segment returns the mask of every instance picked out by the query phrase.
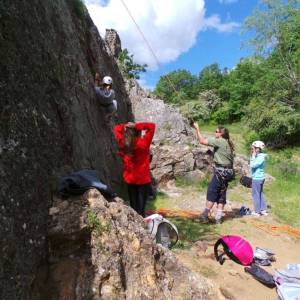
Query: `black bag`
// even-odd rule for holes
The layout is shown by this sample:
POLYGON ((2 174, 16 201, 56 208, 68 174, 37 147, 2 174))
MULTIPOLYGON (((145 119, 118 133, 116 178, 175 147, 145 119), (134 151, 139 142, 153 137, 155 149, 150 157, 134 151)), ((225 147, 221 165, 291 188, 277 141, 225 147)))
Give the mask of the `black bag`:
POLYGON ((100 173, 95 170, 91 170, 85 169, 86 170, 81 170, 73 173, 60 179, 58 191, 60 195, 64 198, 68 198, 69 196, 76 195, 81 195, 89 189, 94 188, 98 189, 102 194, 106 198, 110 199, 116 197, 116 195, 109 186, 103 183, 100 179, 100 173))
POLYGON ((245 267, 244 270, 252 275, 255 279, 259 281, 263 284, 270 288, 274 288, 276 285, 272 275, 266 271, 262 268, 255 264, 253 264, 249 267, 245 267))
POLYGON ((244 175, 240 178, 240 183, 244 186, 248 188, 251 188, 252 186, 252 178, 244 175))

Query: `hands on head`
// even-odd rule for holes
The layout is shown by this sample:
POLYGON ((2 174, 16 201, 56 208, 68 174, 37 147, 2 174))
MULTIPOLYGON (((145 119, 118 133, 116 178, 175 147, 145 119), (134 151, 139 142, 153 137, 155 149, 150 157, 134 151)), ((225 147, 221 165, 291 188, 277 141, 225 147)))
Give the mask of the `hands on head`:
POLYGON ((135 123, 133 122, 129 122, 125 124, 125 128, 135 128, 135 123))

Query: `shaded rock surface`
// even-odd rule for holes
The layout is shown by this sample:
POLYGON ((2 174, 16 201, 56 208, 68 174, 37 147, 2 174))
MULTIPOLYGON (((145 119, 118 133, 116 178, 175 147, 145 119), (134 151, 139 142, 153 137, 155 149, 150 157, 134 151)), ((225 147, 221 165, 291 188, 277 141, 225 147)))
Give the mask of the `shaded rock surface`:
POLYGON ((114 202, 107 202, 97 190, 89 190, 82 199, 74 198, 64 202, 60 199, 56 199, 53 204, 50 224, 49 228, 50 274, 47 284, 47 294, 49 299, 200 299, 219 299, 219 293, 212 283, 181 265, 170 251, 154 244, 145 228, 143 219, 139 216, 129 206, 124 206, 121 200, 114 202))
POLYGON ((43 265, 47 255, 47 222, 48 210, 52 200, 52 192, 56 187, 57 179, 68 172, 85 168, 97 169, 102 172, 103 180, 120 191, 122 167, 120 161, 116 154, 116 147, 112 134, 113 123, 129 121, 133 118, 130 101, 125 90, 123 79, 114 60, 108 55, 103 41, 81 2, 70 0, 36 1, 11 1, 5 0, 0 2, 0 116, 0 176, 1 180, 0 197, 0 299, 31 299, 31 288, 40 265, 43 265), (93 80, 96 71, 112 76, 114 80, 119 109, 117 118, 110 123, 106 120, 104 112, 97 102, 93 86, 93 80))

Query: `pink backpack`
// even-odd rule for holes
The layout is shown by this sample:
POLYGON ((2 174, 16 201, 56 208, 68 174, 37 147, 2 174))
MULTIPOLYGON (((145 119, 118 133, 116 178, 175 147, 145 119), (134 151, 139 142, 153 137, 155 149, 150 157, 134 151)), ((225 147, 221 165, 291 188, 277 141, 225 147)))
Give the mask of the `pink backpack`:
POLYGON ((248 241, 239 236, 231 235, 226 235, 218 239, 214 246, 214 253, 217 261, 222 265, 225 260, 223 256, 226 255, 236 262, 245 266, 251 265, 254 255, 252 247, 248 241))

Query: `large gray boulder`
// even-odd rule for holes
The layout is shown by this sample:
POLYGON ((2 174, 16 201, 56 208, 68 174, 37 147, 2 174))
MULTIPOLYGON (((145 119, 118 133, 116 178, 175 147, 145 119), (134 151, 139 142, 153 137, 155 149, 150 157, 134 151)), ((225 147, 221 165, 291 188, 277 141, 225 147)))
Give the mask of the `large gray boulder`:
POLYGON ((107 54, 104 43, 81 2, 68 0, 38 1, 13 1, 3 0, 0 5, 0 113, 1 117, 0 130, 0 299, 32 299, 32 285, 41 266, 46 264, 47 256, 47 223, 48 209, 52 201, 52 194, 56 190, 58 178, 68 172, 85 168, 91 168, 101 171, 104 181, 110 184, 121 193, 122 183, 122 164, 117 155, 112 129, 115 122, 125 122, 132 119, 131 105, 124 86, 124 81, 114 60, 107 54), (119 104, 118 118, 109 123, 102 108, 98 105, 93 86, 93 79, 95 71, 114 77, 116 93, 119 104))
POLYGON ((222 299, 218 290, 211 282, 182 266, 170 251, 154 243, 147 231, 143 219, 133 209, 124 205, 120 199, 116 202, 107 202, 97 190, 90 190, 81 198, 71 198, 67 201, 57 198, 50 209, 49 240, 49 275, 46 283, 48 299, 159 299, 193 299, 197 300, 222 299))

